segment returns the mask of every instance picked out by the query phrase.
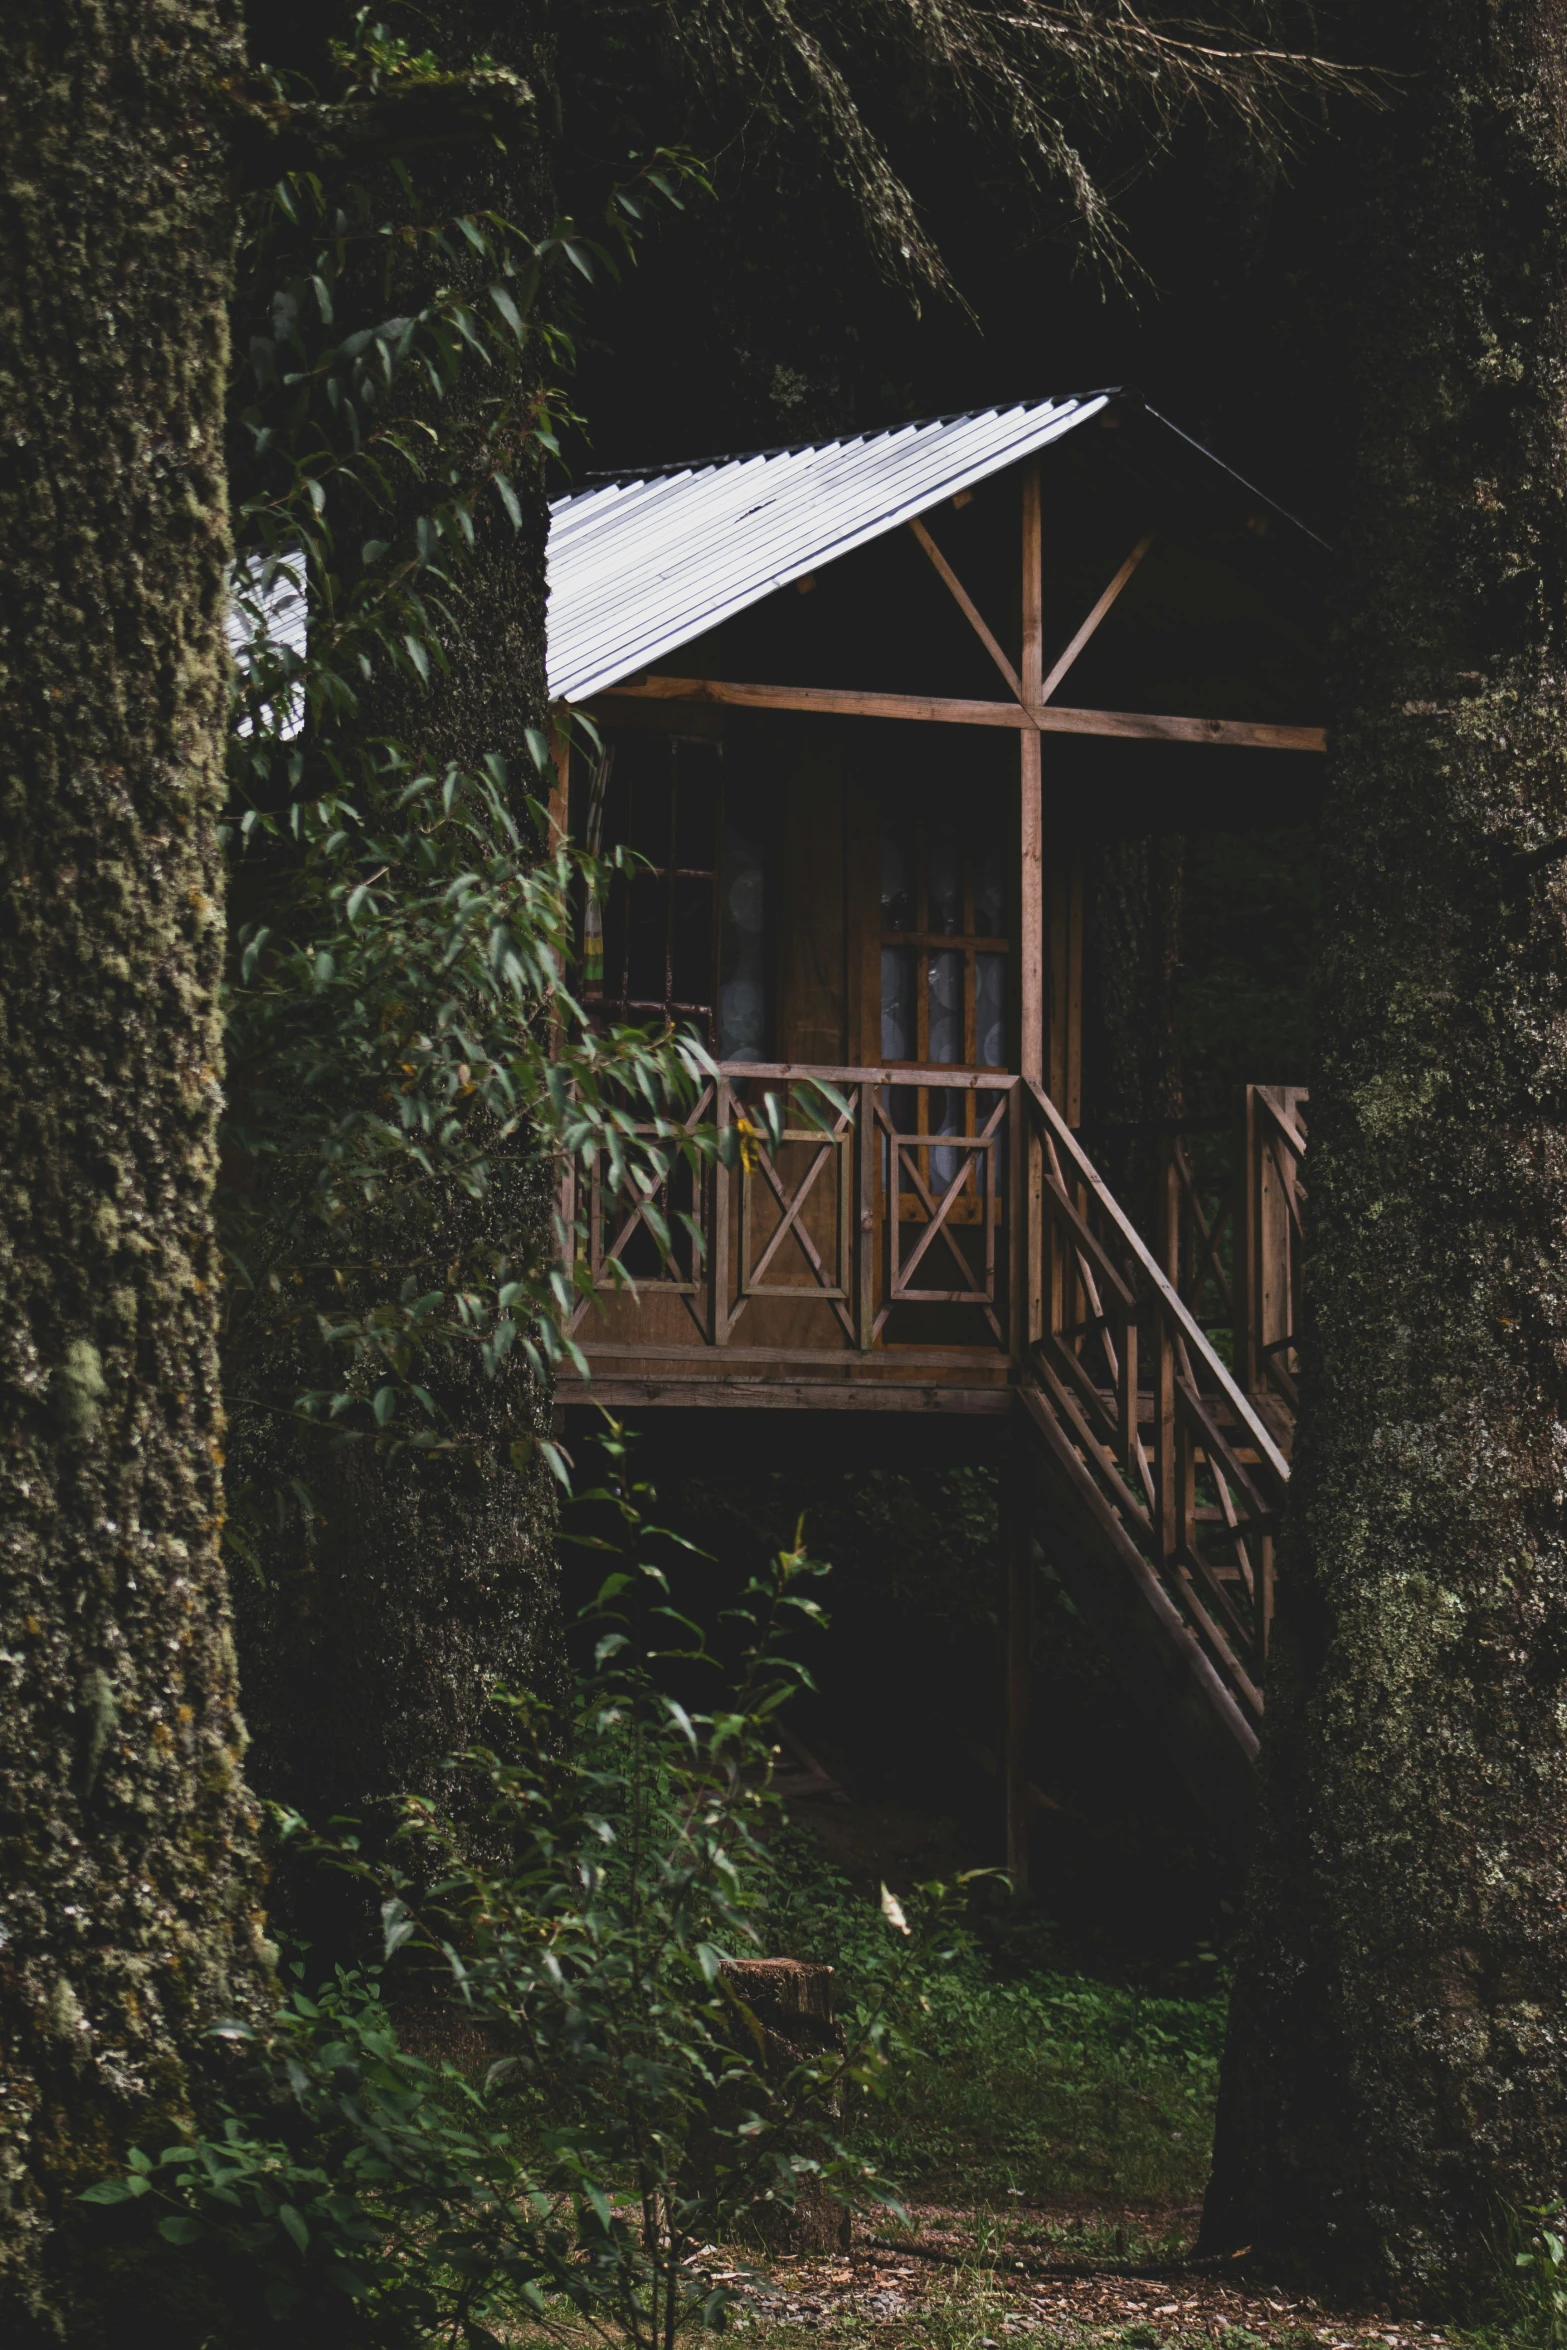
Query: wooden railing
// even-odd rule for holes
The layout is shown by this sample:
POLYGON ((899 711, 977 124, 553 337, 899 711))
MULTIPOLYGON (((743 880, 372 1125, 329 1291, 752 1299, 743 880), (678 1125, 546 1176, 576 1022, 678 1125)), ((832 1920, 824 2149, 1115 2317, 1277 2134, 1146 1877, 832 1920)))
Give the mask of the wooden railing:
POLYGON ((1306 1149, 1305 1088, 1249 1086, 1242 1089, 1237 1156, 1241 1179, 1237 1187, 1234 1322, 1237 1338, 1236 1371, 1256 1397, 1273 1399, 1293 1419, 1298 1403, 1302 1213, 1306 1192, 1302 1169, 1306 1149))
POLYGON ((1303 1133, 1298 1089, 1246 1088, 1237 1185, 1228 1199, 1204 1192, 1177 1135, 1165 1157, 1160 1229, 1151 1241, 1138 1231, 1055 1106, 1037 1085, 1007 1073, 773 1065, 723 1067, 703 1088, 687 1124, 734 1131, 740 1143, 675 1166, 661 1187, 633 1197, 592 1175, 583 1205, 590 1290, 678 1296, 696 1348, 760 1347, 780 1360, 829 1340, 848 1356, 914 1344, 966 1347, 1005 1361, 1026 1415, 1090 1521, 1135 1581, 1241 1747, 1255 1753, 1273 1604, 1273 1561, 1293 1411, 1303 1133), (790 1316, 811 1308, 809 1335, 790 1316))
MULTIPOLYGON (((743 1145, 693 1167, 682 1163, 646 1197, 612 1189, 595 1168, 582 1201, 591 1291, 604 1296, 634 1279, 639 1290, 680 1295, 690 1315, 695 1343, 718 1348, 758 1335, 758 1307, 783 1304, 825 1307, 844 1350, 867 1352, 897 1339, 899 1320, 923 1317, 926 1341, 1011 1353, 1007 1199, 1014 1181, 1016 1076, 943 1069, 780 1066, 725 1065, 692 1107, 687 1126, 737 1130, 743 1145), (774 1096, 782 1123, 775 1148, 765 1148, 764 1095, 774 1096)), ((585 1297, 572 1328, 580 1330, 593 1306, 585 1297)))
POLYGON ((1023 1390, 1023 1401, 1053 1458, 1104 1538, 1121 1557, 1240 1743, 1255 1752, 1272 1607, 1274 1538, 1288 1477, 1288 1463, 1262 1415, 1224 1364, 1158 1258, 1115 1200, 1054 1105, 1032 1084, 1027 1091, 1034 1124, 1029 1155, 1044 1227, 1045 1280, 1028 1359, 1038 1384, 1023 1390))

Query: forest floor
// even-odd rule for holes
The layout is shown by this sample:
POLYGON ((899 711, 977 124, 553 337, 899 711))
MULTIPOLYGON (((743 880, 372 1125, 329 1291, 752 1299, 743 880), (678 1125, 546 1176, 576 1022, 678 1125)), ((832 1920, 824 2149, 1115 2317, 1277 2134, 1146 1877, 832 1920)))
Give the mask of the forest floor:
POLYGON ((1370 2313, 1337 2312, 1259 2282, 1187 2264, 1198 2212, 1193 2207, 1088 2205, 1052 2201, 1047 2208, 1021 2207, 1006 2217, 944 2203, 909 2203, 906 2226, 872 2234, 857 2222, 857 2240, 848 2254, 748 2258, 732 2267, 715 2257, 707 2272, 738 2296, 732 2329, 754 2350, 1008 2350, 1191 2350, 1220 2342, 1229 2350, 1358 2350, 1361 2345, 1430 2350, 1456 2339, 1438 2329, 1370 2313))

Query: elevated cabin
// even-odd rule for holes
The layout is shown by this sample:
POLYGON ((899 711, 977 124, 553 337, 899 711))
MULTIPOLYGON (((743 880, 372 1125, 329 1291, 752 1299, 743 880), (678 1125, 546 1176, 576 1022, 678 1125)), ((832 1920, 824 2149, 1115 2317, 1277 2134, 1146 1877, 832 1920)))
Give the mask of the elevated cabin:
POLYGON ((1153 1228, 1139 1231, 1083 1150, 1084 857, 1097 834, 1207 830, 1310 816, 1320 778, 1320 541, 1130 393, 1113 390, 951 416, 849 440, 607 477, 555 505, 550 542, 549 666, 552 701, 594 718, 603 756, 559 742, 554 819, 597 850, 624 844, 646 861, 583 915, 580 982, 609 1019, 690 1024, 720 1065, 693 1118, 754 1123, 766 1092, 784 1106, 783 1149, 670 1181, 671 1261, 643 1215, 590 1182, 583 1200, 593 1295, 576 1317, 595 1399, 615 1408, 682 1405, 1010 1416, 1025 1433, 1013 1549, 1008 1805, 1011 1864, 1026 1866, 1021 1658, 1034 1534, 1177 1733, 1184 1763, 1215 1810, 1239 1817, 1235 1764, 1254 1754, 1271 1602, 1272 1533, 1287 1471, 1303 1097, 1291 1088, 1247 1088, 1233 1200, 1206 1207, 1173 1140, 1153 1228))

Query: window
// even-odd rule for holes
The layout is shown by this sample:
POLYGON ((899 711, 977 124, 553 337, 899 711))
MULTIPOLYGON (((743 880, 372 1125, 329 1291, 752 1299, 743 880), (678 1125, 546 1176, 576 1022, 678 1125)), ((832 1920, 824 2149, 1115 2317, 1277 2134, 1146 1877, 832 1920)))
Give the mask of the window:
MULTIPOLYGON (((1000 830, 985 810, 965 815, 944 809, 933 814, 887 815, 881 834, 881 1048, 883 1062, 982 1069, 1007 1066, 1007 962, 1005 864, 1000 830)), ((975 1132, 976 1100, 965 1088, 897 1089, 893 1115, 900 1132, 956 1136, 975 1132)), ((936 1147, 929 1154, 929 1176, 943 1189, 956 1177, 966 1154, 936 1147)))
POLYGON ((714 739, 644 734, 607 737, 605 756, 589 775, 583 839, 590 852, 608 859, 617 848, 628 852, 627 870, 610 875, 603 904, 589 902, 583 921, 582 973, 585 994, 616 1021, 691 1026, 720 1059, 754 1063, 766 1057, 765 878, 762 844, 725 820, 722 744, 714 739))
POLYGON ((881 893, 882 1057, 889 1062, 999 1069, 1007 1064, 1006 1001, 1005 870, 999 828, 943 813, 930 818, 888 818, 883 823, 881 893))

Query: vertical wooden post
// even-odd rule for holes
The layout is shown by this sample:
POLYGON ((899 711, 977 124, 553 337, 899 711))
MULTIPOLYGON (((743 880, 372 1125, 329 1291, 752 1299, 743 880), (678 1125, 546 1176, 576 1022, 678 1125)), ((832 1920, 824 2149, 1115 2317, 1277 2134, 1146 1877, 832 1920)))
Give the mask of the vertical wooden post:
POLYGON ((1252 1394, 1259 1387, 1261 1371, 1257 1347, 1256 1270, 1257 1247, 1256 1184, 1257 1118, 1256 1088, 1246 1083, 1237 1089, 1233 1225, 1233 1324, 1235 1373, 1244 1391, 1252 1394))
MULTIPOLYGON (((717 1348, 729 1344, 729 1291, 731 1280, 731 1175, 721 1156, 715 1156, 710 1172, 710 1196, 712 1203, 712 1226, 708 1235, 709 1313, 709 1343, 717 1348)), ((715 1089, 714 1120, 720 1143, 731 1122, 732 1098, 728 1079, 719 1077, 715 1089)))
POLYGON ((1255 1237, 1253 1319, 1257 1387, 1264 1390, 1270 1385, 1269 1368, 1280 1359, 1281 1343, 1291 1335, 1291 1269, 1292 1235, 1287 1197, 1276 1154, 1280 1147, 1274 1125, 1265 1108, 1255 1115, 1253 1145, 1255 1237))
POLYGON ((867 1352, 873 1346, 879 1249, 876 1221, 878 1131, 874 1111, 880 1088, 869 1082, 861 1082, 855 1089, 857 1118, 858 1226, 856 1262, 856 1298, 854 1316, 859 1351, 867 1352))
POLYGON ((565 705, 559 703, 551 709, 553 781, 548 804, 550 823, 549 849, 553 851, 559 840, 567 835, 569 828, 569 790, 571 747, 565 724, 568 713, 565 705))
POLYGON ((1009 1256, 1009 1350, 1013 1362, 1021 1367, 1027 1355, 1031 1286, 1037 1286, 1038 1274, 1028 1261, 1028 1207, 1030 1104, 1020 1081, 1012 1086, 1007 1107, 1006 1214, 1009 1256))
MULTIPOLYGON (((1161 1564, 1173 1558, 1181 1538, 1179 1515, 1181 1488, 1177 1448, 1175 1364, 1172 1324, 1168 1315, 1160 1311, 1155 1317, 1153 1378, 1154 1410, 1155 1532, 1161 1564)), ((1158 1258, 1167 1270, 1176 1260, 1179 1203, 1178 1184, 1172 1153, 1166 1160, 1159 1192, 1158 1258)))
MULTIPOLYGON (((1042 737, 1032 725, 1020 730, 1019 861, 1019 1068, 1024 1079, 1044 1084, 1046 1019, 1043 862, 1042 737)), ((1036 457, 1023 468, 1021 507, 1021 680, 1026 704, 1040 701, 1043 675, 1042 618, 1042 524, 1039 462, 1036 457)), ((1044 1332, 1043 1162, 1041 1141, 1029 1122, 1024 1191, 1016 1228, 1027 1269, 1025 1322, 1020 1352, 1024 1353, 1044 1332)))
MULTIPOLYGON (((1045 1007, 1042 777, 1041 737, 1035 726, 1020 729, 1020 1066, 1023 1076, 1044 1083, 1045 1007)), ((1024 466, 1022 480, 1021 580, 1022 638, 1020 672, 1025 702, 1039 701, 1042 681, 1042 527, 1039 465, 1036 459, 1024 466)))
POLYGON ((1030 1809, 1026 1763, 1026 1749, 1031 1685, 1032 1585, 1032 1540, 1029 1510, 1030 1491, 1026 1467, 1021 1457, 1010 1464, 1004 1487, 1006 1566, 1005 1704, 1006 1708, 1003 1772, 1005 1803, 1005 1866, 1014 1890, 1026 1890, 1029 1879, 1030 1809))

